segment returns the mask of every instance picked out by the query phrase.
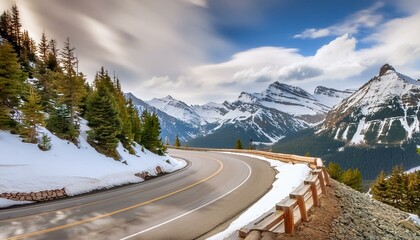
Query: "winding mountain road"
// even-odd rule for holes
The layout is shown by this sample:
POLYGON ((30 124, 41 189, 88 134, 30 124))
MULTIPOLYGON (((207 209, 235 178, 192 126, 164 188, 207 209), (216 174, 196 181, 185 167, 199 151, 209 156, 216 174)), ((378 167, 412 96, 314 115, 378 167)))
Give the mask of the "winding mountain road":
POLYGON ((189 166, 177 172, 142 183, 121 187, 106 191, 49 202, 8 209, 0 210, 0 239, 115 239, 119 240, 132 239, 194 239, 207 234, 218 226, 229 222, 269 190, 276 174, 267 162, 244 156, 212 152, 201 152, 170 150, 170 154, 175 157, 184 159, 190 162, 189 166))

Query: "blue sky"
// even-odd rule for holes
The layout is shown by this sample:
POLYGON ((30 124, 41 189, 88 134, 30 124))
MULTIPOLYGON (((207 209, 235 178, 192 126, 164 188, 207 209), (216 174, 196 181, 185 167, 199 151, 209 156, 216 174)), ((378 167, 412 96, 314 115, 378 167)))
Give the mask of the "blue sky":
MULTIPOLYGON (((32 1, 16 0, 21 11, 23 26, 38 41, 44 30, 49 38, 55 38, 61 44, 68 36, 74 45, 80 60, 81 69, 91 82, 95 72, 103 66, 119 76, 125 91, 130 91, 142 99, 171 95, 190 104, 202 104, 210 101, 221 102, 225 100, 234 101, 241 91, 260 92, 273 82, 277 81, 301 87, 310 92, 318 85, 342 89, 359 87, 377 73, 380 66, 388 62, 401 72, 416 79, 420 78, 420 2, 416 0, 356 0, 352 1, 340 0, 155 0, 132 0, 71 0, 42 0, 32 1)), ((13 0, 2 0, 0 4, 0 9, 10 8, 13 0)))

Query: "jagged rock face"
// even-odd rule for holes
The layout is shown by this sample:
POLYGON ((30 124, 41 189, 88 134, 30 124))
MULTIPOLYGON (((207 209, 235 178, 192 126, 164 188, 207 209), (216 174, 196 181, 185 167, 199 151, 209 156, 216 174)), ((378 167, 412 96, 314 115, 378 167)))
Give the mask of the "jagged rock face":
POLYGON ((382 76, 384 76, 387 72, 388 70, 395 71, 395 69, 391 66, 388 64, 384 64, 380 69, 379 73, 379 77, 382 76))
POLYGON ((379 76, 373 78, 352 95, 334 108, 327 116, 320 133, 328 134, 336 139, 345 141, 351 144, 400 144, 412 138, 414 134, 420 133, 420 82, 414 80, 397 72, 387 64, 381 68, 379 76))

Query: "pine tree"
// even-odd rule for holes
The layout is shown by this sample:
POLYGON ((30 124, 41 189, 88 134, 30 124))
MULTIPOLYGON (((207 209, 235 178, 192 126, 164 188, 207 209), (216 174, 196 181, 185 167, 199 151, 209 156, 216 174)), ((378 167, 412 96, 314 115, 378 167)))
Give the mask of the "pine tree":
POLYGON ((390 198, 389 204, 395 207, 401 206, 402 200, 402 193, 404 192, 403 179, 403 168, 399 166, 395 166, 393 169, 388 181, 388 192, 389 200, 390 198))
POLYGON ((70 123, 77 128, 77 112, 83 98, 85 94, 84 90, 84 84, 85 80, 83 75, 76 72, 77 59, 74 55, 75 48, 71 46, 69 38, 68 37, 63 49, 60 53, 63 71, 63 78, 60 84, 60 88, 59 90, 62 95, 62 100, 69 110, 70 116, 70 123))
POLYGON ((155 113, 151 114, 144 110, 143 114, 144 118, 143 122, 141 143, 145 148, 154 153, 156 153, 160 155, 163 155, 166 149, 165 149, 161 140, 159 137, 161 128, 160 129, 160 124, 157 116, 155 113))
POLYGON ((23 84, 25 77, 24 73, 21 71, 16 54, 13 51, 13 49, 10 44, 4 42, 0 44, 0 129, 4 129, 12 125, 13 121, 10 116, 11 111, 15 109, 19 104, 19 98, 22 94, 23 88, 23 84))
POLYGON ((354 189, 358 191, 362 191, 362 177, 360 171, 357 169, 348 169, 342 173, 341 178, 341 182, 354 189))
POLYGON ((14 49, 18 52, 18 54, 21 46, 21 29, 22 25, 20 19, 20 13, 16 4, 15 3, 12 5, 11 14, 11 26, 12 44, 14 44, 16 48, 14 49))
POLYGON ((238 138, 235 145, 235 149, 242 149, 243 147, 241 142, 239 138, 238 138))
POLYGON ((129 115, 128 102, 127 102, 121 89, 121 86, 118 78, 115 78, 114 83, 115 81, 115 91, 114 95, 116 99, 118 107, 119 113, 119 117, 121 121, 122 126, 121 127, 121 131, 117 136, 120 140, 127 147, 128 145, 129 147, 132 142, 134 137, 132 131, 132 124, 131 119, 129 115))
POLYGON ((329 162, 328 167, 327 165, 327 170, 331 178, 336 179, 334 180, 340 181, 343 171, 339 165, 337 163, 329 162))
POLYGON ((117 135, 120 130, 120 119, 118 118, 117 105, 116 101, 108 89, 103 85, 99 84, 95 90, 90 96, 87 103, 86 118, 88 122, 88 125, 91 129, 88 134, 88 141, 99 150, 107 155, 112 157, 117 160, 119 157, 116 151, 117 144, 118 142, 117 135))
POLYGON ((46 127, 48 130, 52 132, 59 137, 64 139, 71 140, 77 135, 77 131, 74 127, 70 122, 69 117, 69 112, 67 108, 64 104, 57 104, 52 110, 49 115, 49 117, 46 122, 46 127))
POLYGON ((9 11, 4 11, 2 15, 0 17, 0 35, 5 39, 9 41, 11 41, 10 40, 12 33, 11 19, 11 15, 9 11))
POLYGON ((389 201, 388 198, 387 191, 388 193, 388 185, 386 180, 384 171, 381 171, 377 178, 376 179, 372 187, 372 190, 373 198, 382 202, 386 202, 385 203, 389 201))
POLYGON ((141 126, 141 122, 140 117, 138 111, 134 106, 132 99, 130 98, 128 101, 128 113, 131 123, 133 139, 136 142, 140 144, 141 140, 141 135, 142 131, 141 126))
POLYGON ((45 33, 43 31, 41 39, 38 45, 38 50, 39 56, 38 67, 39 71, 37 71, 41 74, 44 74, 46 70, 48 61, 49 48, 48 44, 48 40, 45 33))
POLYGON ((60 67, 58 63, 58 54, 57 43, 55 39, 51 39, 48 44, 48 56, 46 66, 49 69, 53 71, 61 71, 60 67))
POLYGON ((36 130, 38 125, 44 125, 45 117, 43 111, 42 113, 41 99, 34 88, 31 85, 29 88, 29 94, 21 110, 23 114, 23 134, 26 138, 27 142, 33 143, 37 143, 37 138, 36 140, 37 132, 36 130))
POLYGON ((174 147, 178 148, 181 147, 181 143, 179 138, 177 133, 174 145, 174 147))

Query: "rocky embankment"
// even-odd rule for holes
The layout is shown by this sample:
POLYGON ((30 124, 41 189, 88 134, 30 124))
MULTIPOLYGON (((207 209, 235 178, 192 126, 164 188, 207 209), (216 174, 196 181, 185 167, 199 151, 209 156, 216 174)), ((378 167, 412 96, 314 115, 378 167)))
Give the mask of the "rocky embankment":
POLYGON ((374 240, 393 239, 408 239, 406 240, 420 239, 420 227, 407 220, 408 214, 388 205, 372 199, 364 194, 358 192, 332 179, 331 184, 327 189, 327 196, 321 198, 321 205, 313 210, 310 214, 310 222, 304 222, 298 226, 294 234, 281 234, 275 239, 360 239, 370 239, 374 240))
POLYGON ((331 226, 330 238, 333 239, 415 239, 420 239, 420 227, 408 220, 408 214, 390 206, 372 199, 365 195, 355 191, 348 187, 334 181, 333 186, 335 189, 335 195, 338 199, 340 212, 339 216, 332 221, 331 226))

